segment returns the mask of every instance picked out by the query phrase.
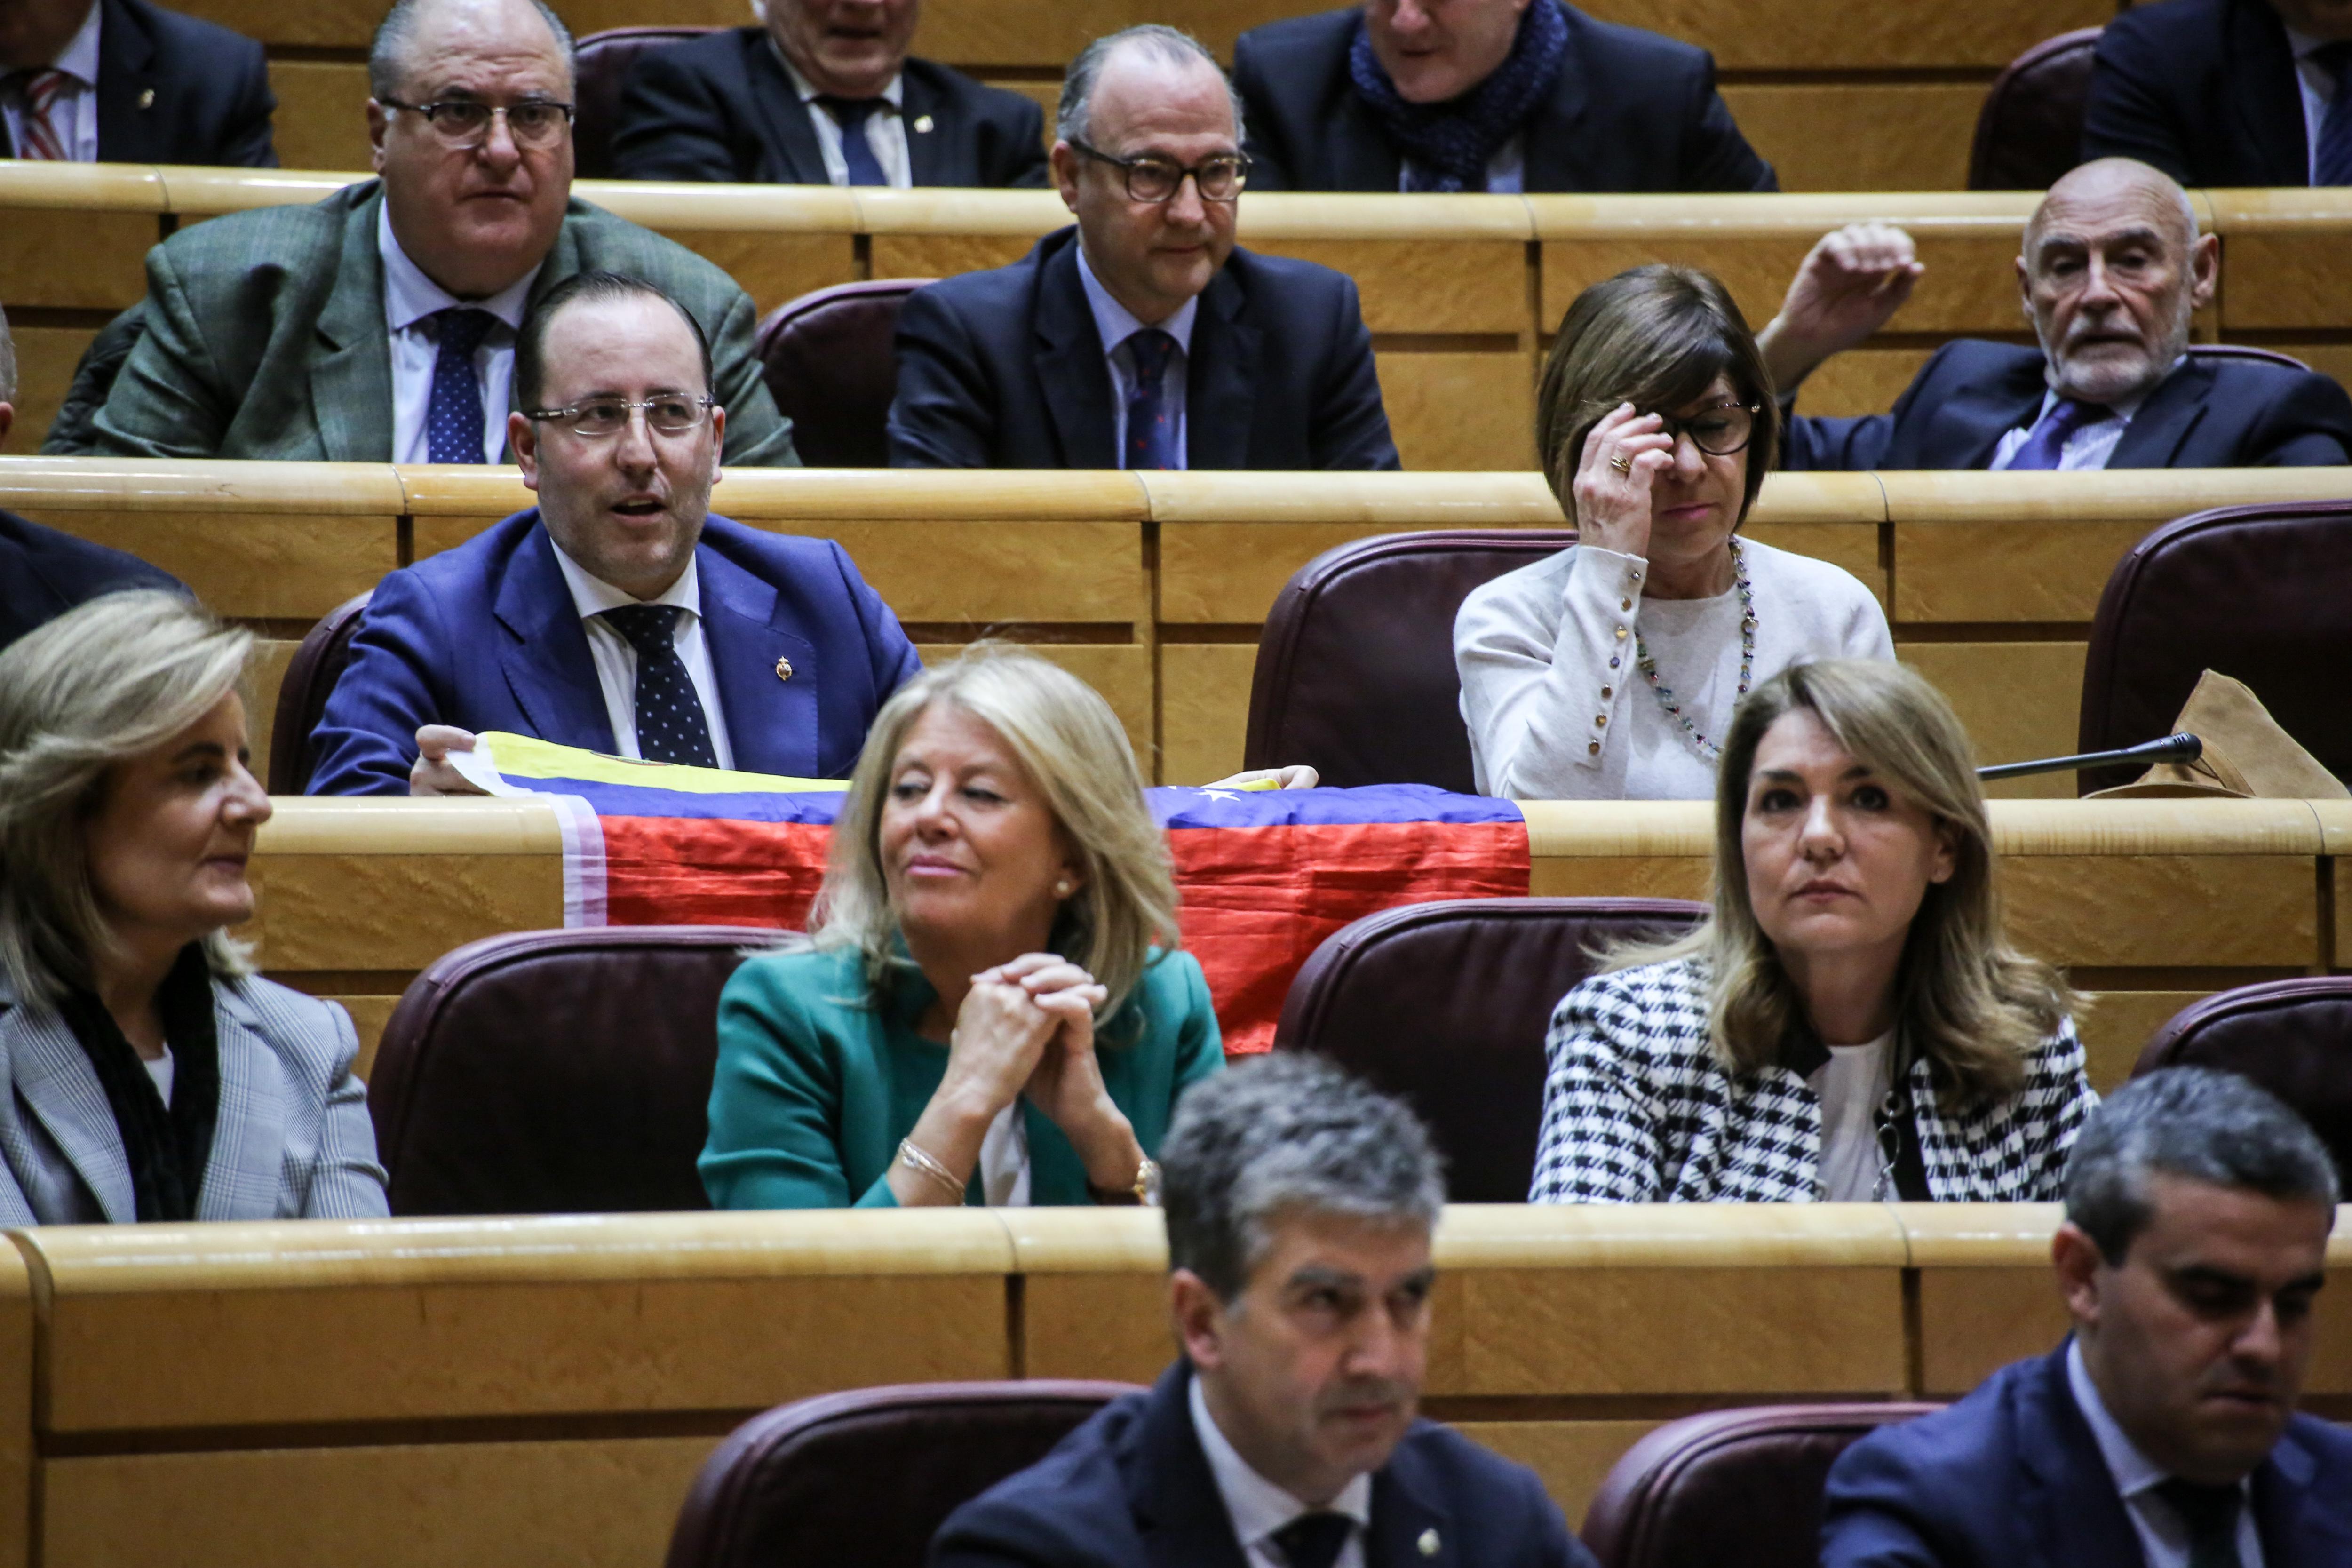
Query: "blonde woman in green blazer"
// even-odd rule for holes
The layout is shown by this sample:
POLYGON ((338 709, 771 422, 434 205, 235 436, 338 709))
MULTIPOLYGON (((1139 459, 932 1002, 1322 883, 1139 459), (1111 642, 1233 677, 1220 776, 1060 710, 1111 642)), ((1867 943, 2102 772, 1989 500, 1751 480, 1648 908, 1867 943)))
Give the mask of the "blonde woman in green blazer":
POLYGON ((1081 680, 1034 656, 985 646, 904 686, 877 715, 837 824, 812 934, 744 963, 720 998, 719 1060, 700 1171, 714 1205, 723 1208, 1135 1204, 1154 1192, 1156 1150, 1183 1089, 1223 1066, 1221 1037, 1198 962, 1173 948, 1176 897, 1163 836, 1150 817, 1125 732, 1105 701, 1081 680))

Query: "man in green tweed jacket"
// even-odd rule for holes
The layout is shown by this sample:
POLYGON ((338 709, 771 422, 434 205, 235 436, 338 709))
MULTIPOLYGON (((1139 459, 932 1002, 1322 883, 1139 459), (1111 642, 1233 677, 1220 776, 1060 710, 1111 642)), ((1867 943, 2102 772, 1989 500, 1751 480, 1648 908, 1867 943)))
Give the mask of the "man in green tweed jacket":
POLYGON ((725 463, 760 467, 796 463, 789 428, 760 377, 753 304, 721 269, 654 233, 572 197, 572 39, 542 0, 398 0, 379 28, 370 58, 369 122, 377 174, 310 206, 266 207, 184 228, 149 253, 143 331, 96 415, 89 450, 108 456, 472 463, 504 460, 516 331, 534 302, 564 279, 592 268, 635 275, 663 289, 696 320, 713 350, 713 395, 727 409, 725 463))

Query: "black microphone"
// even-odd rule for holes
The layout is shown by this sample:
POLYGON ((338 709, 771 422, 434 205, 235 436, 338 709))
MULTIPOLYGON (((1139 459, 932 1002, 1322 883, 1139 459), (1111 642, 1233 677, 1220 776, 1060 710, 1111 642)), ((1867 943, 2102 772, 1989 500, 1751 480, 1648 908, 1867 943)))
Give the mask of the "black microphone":
POLYGON ((2202 742, 2197 735, 2180 731, 2166 738, 2123 749, 1979 768, 1979 780, 1987 782, 2062 771, 2137 763, 2146 764, 2197 762, 2202 755, 2202 742))

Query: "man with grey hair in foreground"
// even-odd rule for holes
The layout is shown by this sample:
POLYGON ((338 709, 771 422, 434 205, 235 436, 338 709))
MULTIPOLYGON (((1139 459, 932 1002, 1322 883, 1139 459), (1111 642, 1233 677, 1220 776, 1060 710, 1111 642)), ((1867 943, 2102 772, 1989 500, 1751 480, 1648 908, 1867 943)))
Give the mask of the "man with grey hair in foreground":
POLYGON ((1199 1083, 1184 1096, 1160 1154, 1170 1254, 1169 1306, 1182 1354, 1151 1391, 1115 1401, 1038 1463, 955 1512, 932 1543, 933 1568, 1126 1568, 1181 1564, 1188 1568, 1591 1568, 1535 1475, 1415 1415, 1426 1362, 1433 1279, 1431 1239, 1444 1197, 1438 1159, 1414 1114, 1316 1057, 1286 1053, 1259 1058, 1199 1083))
MULTIPOLYGON (((2214 300, 2221 262, 2219 237, 2200 234, 2188 194, 2161 171, 2126 158, 2085 163, 2055 182, 2031 217, 2015 267, 2023 315, 2038 347, 1958 339, 1935 352, 1887 415, 1845 417, 1793 416, 1785 421, 1781 466, 1793 470, 1942 469, 2048 470, 2340 465, 2352 460, 2352 401, 2332 378, 2270 360, 2208 357, 2189 352, 2192 315, 2214 300)), ((1779 314, 1757 337, 1784 405, 1819 363, 1861 343, 1895 315, 1925 269, 1904 229, 1869 223, 1830 234, 1806 258, 1779 314)))
POLYGON ((1947 1411, 1878 1431, 1846 1451, 1830 1472, 1825 1509, 1823 1568, 2316 1568, 2352 1563, 2352 1433, 2294 1410, 2316 1335, 2314 1310, 2340 1190, 2330 1152, 2292 1110, 2243 1078, 2206 1068, 2176 1067, 2130 1081, 2096 1111, 2071 1151, 2053 1263, 2075 1331, 2053 1354, 2008 1366, 1947 1411))
POLYGON ((1355 286, 1346 276, 1305 261, 1256 255, 1234 246, 1238 205, 1249 175, 1237 97, 1205 47, 1175 28, 1142 25, 1092 42, 1069 64, 1057 111, 1052 176, 1076 225, 1048 236, 1017 264, 935 282, 908 297, 897 329, 898 384, 887 424, 894 467, 1174 469, 1388 469, 1399 467, 1355 286))

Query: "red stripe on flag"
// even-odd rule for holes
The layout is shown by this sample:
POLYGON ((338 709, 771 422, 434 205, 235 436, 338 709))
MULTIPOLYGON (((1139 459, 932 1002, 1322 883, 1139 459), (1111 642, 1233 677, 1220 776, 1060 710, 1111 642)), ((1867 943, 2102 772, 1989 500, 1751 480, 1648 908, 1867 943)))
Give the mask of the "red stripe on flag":
POLYGON ((831 828, 826 824, 769 824, 740 820, 606 816, 600 822, 604 836, 607 920, 614 924, 732 924, 796 930, 805 928, 809 910, 821 884, 831 828))
POLYGON ((1180 920, 1182 945, 1202 963, 1218 1013, 1225 1052, 1230 1056, 1269 1050, 1287 989, 1305 961, 1326 938, 1354 920, 1398 905, 1450 899, 1527 896, 1529 887, 1529 848, 1524 822, 1471 825, 1402 823, 1246 829, 1183 829, 1169 833, 1181 899, 1180 920))

